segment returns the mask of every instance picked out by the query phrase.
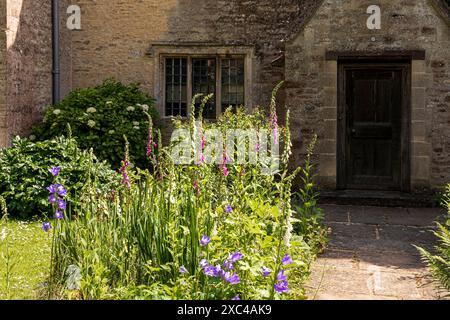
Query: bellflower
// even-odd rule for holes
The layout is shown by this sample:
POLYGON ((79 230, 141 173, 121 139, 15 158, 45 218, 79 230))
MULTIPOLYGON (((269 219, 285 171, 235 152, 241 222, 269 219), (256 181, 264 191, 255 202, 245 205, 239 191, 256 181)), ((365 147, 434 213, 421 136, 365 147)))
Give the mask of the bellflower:
POLYGON ((53 204, 54 202, 55 204, 57 200, 54 194, 52 194, 48 197, 48 201, 53 204))
POLYGON ((239 284, 240 282, 240 278, 236 273, 230 276, 226 276, 226 278, 225 278, 227 282, 233 285, 239 284))
POLYGON ((52 227, 51 223, 49 222, 44 222, 42 225, 42 230, 46 232, 48 232, 52 227))
POLYGON ((208 263, 206 259, 202 259, 199 264, 202 268, 206 268, 208 265, 208 263))
POLYGON ((230 255, 230 261, 232 262, 236 262, 243 259, 243 254, 238 251, 236 251, 236 252, 230 255))
POLYGON ((282 293, 287 293, 289 292, 288 283, 287 281, 283 281, 278 283, 274 286, 276 292, 281 294, 282 293))
POLYGON ((186 266, 181 266, 179 269, 180 273, 184 274, 188 273, 188 270, 184 267, 186 266))
POLYGON ((290 256, 288 255, 290 254, 286 254, 283 258, 282 260, 282 264, 285 265, 289 265, 293 263, 293 262, 290 256))
POLYGON ((233 210, 232 206, 228 205, 226 208, 226 213, 231 213, 233 210))
POLYGON ((284 270, 280 270, 277 276, 277 281, 285 281, 287 280, 287 276, 284 274, 284 270))
POLYGON ((233 301, 237 301, 241 300, 240 295, 237 295, 233 298, 232 299, 233 301))
POLYGON ((203 271, 204 271, 204 274, 211 277, 216 277, 217 275, 216 269, 215 267, 210 265, 211 266, 206 266, 203 271))
POLYGON ((201 239, 200 240, 201 245, 203 246, 207 246, 210 242, 211 239, 209 239, 211 238, 205 235, 202 235, 201 239))
POLYGON ((67 206, 67 204, 64 200, 60 199, 59 201, 58 199, 58 208, 62 210, 66 210, 67 206))
POLYGON ((264 278, 265 276, 265 278, 269 276, 271 274, 271 270, 269 268, 265 267, 262 268, 262 274, 264 278))
POLYGON ((46 189, 50 192, 48 193, 55 194, 57 191, 57 185, 51 184, 53 185, 51 185, 46 189))
POLYGON ((59 175, 61 168, 59 167, 51 167, 53 168, 49 169, 50 173, 55 177, 59 175))
POLYGON ((218 266, 214 267, 214 277, 220 277, 225 274, 220 265, 216 265, 218 266))
POLYGON ((56 210, 55 215, 56 219, 60 220, 64 218, 64 215, 62 211, 58 210, 56 210))
POLYGON ((58 185, 57 187, 57 191, 58 195, 62 197, 66 197, 67 195, 67 191, 64 187, 63 185, 58 185))
POLYGON ((225 260, 223 266, 223 268, 229 270, 233 270, 234 268, 233 262, 229 260, 225 260))

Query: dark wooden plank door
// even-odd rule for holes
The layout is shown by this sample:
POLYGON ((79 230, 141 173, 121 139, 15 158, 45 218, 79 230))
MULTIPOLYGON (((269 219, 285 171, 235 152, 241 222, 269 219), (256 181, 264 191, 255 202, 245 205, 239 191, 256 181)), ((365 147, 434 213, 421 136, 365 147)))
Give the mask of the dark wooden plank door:
POLYGON ((345 77, 346 131, 345 135, 346 143, 345 149, 346 155, 346 188, 351 189, 401 190, 401 165, 402 120, 402 71, 398 69, 379 68, 345 70, 345 77))

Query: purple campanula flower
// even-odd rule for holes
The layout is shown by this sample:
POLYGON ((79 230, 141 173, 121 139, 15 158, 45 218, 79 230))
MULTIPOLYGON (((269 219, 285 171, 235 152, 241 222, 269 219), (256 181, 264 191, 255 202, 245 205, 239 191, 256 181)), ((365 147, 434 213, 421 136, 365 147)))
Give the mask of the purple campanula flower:
POLYGON ((240 282, 240 278, 236 273, 230 276, 226 276, 226 278, 225 278, 227 282, 233 285, 239 284, 240 282))
POLYGON ((202 268, 206 268, 208 265, 208 263, 206 259, 202 259, 199 264, 201 267, 202 268))
POLYGON ((64 200, 60 199, 59 201, 58 199, 58 208, 62 210, 66 210, 67 206, 67 204, 64 200))
POLYGON ((223 268, 229 270, 233 270, 234 268, 233 262, 227 259, 227 260, 224 261, 223 268))
POLYGON ((284 274, 284 270, 280 270, 277 276, 277 280, 280 281, 285 281, 287 280, 287 276, 284 274))
POLYGON ((269 268, 265 267, 262 268, 262 274, 264 278, 265 276, 265 278, 269 276, 271 274, 271 270, 269 268))
POLYGON ((232 206, 230 205, 229 204, 226 208, 226 213, 231 213, 233 210, 232 206))
POLYGON ((282 260, 282 264, 285 265, 289 265, 293 263, 293 262, 290 256, 288 255, 290 254, 286 254, 283 258, 282 260))
POLYGON ((49 231, 52 227, 51 223, 49 222, 44 222, 42 225, 42 230, 46 232, 50 232, 49 231))
POLYGON ((58 186, 53 184, 51 185, 46 189, 50 192, 48 193, 55 194, 57 191, 58 186))
POLYGON ((55 204, 57 200, 54 194, 52 194, 48 197, 48 201, 53 204, 54 202, 55 204))
POLYGON ((64 218, 64 215, 62 211, 58 210, 56 210, 55 215, 56 219, 60 220, 64 218))
POLYGON ((59 175, 61 168, 59 167, 51 167, 53 168, 49 169, 50 173, 55 177, 59 175))
POLYGON ((240 295, 237 295, 233 298, 232 299, 233 301, 237 301, 241 300, 240 295))
POLYGON ((64 187, 63 185, 57 185, 57 189, 56 189, 59 196, 64 197, 68 196, 67 195, 67 191, 64 187))
POLYGON ((204 271, 204 274, 211 277, 216 277, 217 273, 216 274, 216 269, 215 267, 210 265, 211 266, 206 266, 203 271, 204 271))
POLYGON ((186 266, 181 266, 179 269, 179 270, 181 274, 185 274, 189 272, 188 271, 185 267, 186 266))
POLYGON ((203 246, 207 246, 210 242, 211 241, 210 237, 206 236, 207 235, 202 235, 202 236, 200 240, 201 245, 203 246))
POLYGON ((236 252, 230 255, 230 261, 232 262, 236 262, 243 259, 243 254, 238 251, 236 251, 236 252))
POLYGON ((227 275, 227 272, 222 269, 218 272, 217 277, 220 277, 222 279, 226 279, 227 275))
POLYGON ((214 267, 214 277, 220 277, 223 273, 223 271, 220 265, 216 265, 218 266, 214 267))
POLYGON ((281 294, 282 293, 287 293, 289 292, 288 283, 287 281, 283 281, 278 283, 274 286, 276 292, 281 294))

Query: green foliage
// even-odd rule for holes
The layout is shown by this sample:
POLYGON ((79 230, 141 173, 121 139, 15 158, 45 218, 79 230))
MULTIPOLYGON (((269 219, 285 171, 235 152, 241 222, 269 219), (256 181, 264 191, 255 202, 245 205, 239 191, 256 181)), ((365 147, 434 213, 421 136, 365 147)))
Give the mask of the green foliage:
MULTIPOLYGON (((223 166, 202 164, 175 165, 171 157, 172 145, 160 150, 154 171, 127 172, 132 178, 130 187, 115 193, 114 198, 98 196, 93 186, 88 189, 75 209, 78 215, 67 214, 67 218, 56 223, 55 230, 54 274, 58 281, 60 289, 53 294, 57 296, 87 299, 230 299, 238 295, 243 299, 305 299, 303 284, 309 274, 309 267, 316 254, 314 234, 292 233, 295 212, 291 208, 292 182, 300 168, 291 174, 287 169, 291 144, 288 126, 280 129, 280 137, 285 146, 279 171, 272 175, 262 175, 260 164, 246 165, 228 164, 229 175, 224 175, 223 166), (240 277, 240 283, 233 285, 221 279, 207 276, 198 263, 205 258, 211 266, 222 266, 230 254, 238 251, 245 256, 234 264, 234 270, 240 277), (274 289, 277 272, 284 269, 289 279, 290 292, 286 294, 277 294, 274 289), (81 277, 77 290, 67 291, 67 270, 74 267, 80 269, 81 277), (212 237, 209 245, 201 246, 200 239, 203 234, 212 237), (293 264, 282 265, 282 258, 287 253, 293 258, 293 264), (272 269, 271 275, 265 278, 261 273, 262 266, 272 269), (187 273, 180 273, 181 266, 186 267, 187 273)), ((200 129, 213 128, 223 131, 227 128, 251 128, 271 131, 266 115, 258 110, 247 116, 241 109, 235 114, 228 110, 216 123, 201 122, 200 129)), ((193 118, 188 123, 178 121, 177 126, 189 129, 192 135, 200 127, 193 118)))
POLYGON ((449 230, 450 226, 450 183, 447 187, 447 193, 443 200, 443 205, 447 208, 448 212, 447 220, 444 225, 437 222, 438 230, 434 232, 439 241, 439 245, 435 247, 436 252, 432 253, 422 248, 418 247, 417 248, 421 254, 423 259, 428 265, 435 279, 439 281, 441 285, 446 291, 450 292, 450 234, 449 230))
POLYGON ((75 140, 71 138, 59 137, 51 140, 36 142, 18 138, 14 139, 11 147, 0 150, 0 196, 4 197, 7 203, 10 216, 27 217, 38 215, 46 215, 51 214, 48 199, 49 194, 46 188, 52 183, 53 179, 49 169, 55 166, 60 166, 64 172, 63 184, 69 188, 69 203, 76 205, 79 201, 79 196, 87 181, 90 171, 95 172, 96 179, 95 185, 99 192, 105 192, 118 185, 120 177, 107 164, 96 161, 90 166, 90 153, 79 149, 75 140))
POLYGON ((116 170, 120 165, 123 145, 124 143, 123 136, 126 135, 131 145, 130 154, 131 161, 137 166, 144 168, 148 167, 145 150, 148 134, 148 125, 147 118, 144 112, 148 112, 154 119, 158 115, 153 107, 154 100, 144 92, 140 91, 137 84, 124 85, 119 82, 109 79, 99 86, 92 88, 79 89, 72 92, 60 103, 47 109, 42 123, 34 127, 33 134, 39 140, 51 139, 60 135, 69 123, 73 131, 73 135, 77 140, 81 149, 88 150, 92 147, 99 160, 107 160, 116 170))
POLYGON ((301 181, 301 185, 298 192, 296 194, 296 198, 299 203, 296 207, 298 220, 293 229, 300 234, 304 234, 309 243, 320 251, 324 248, 326 241, 326 230, 322 227, 324 219, 324 215, 322 209, 318 206, 318 202, 320 194, 315 188, 314 177, 314 165, 312 162, 312 156, 317 140, 317 136, 314 137, 307 149, 307 154, 305 163, 301 168, 300 174, 301 181))

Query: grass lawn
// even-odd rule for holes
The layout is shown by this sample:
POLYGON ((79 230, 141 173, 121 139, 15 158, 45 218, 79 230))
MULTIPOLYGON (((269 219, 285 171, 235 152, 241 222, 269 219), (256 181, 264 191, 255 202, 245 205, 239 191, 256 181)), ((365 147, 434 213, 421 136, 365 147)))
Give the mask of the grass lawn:
POLYGON ((51 246, 51 237, 41 229, 42 223, 38 221, 25 221, 11 220, 6 223, 0 224, 0 300, 5 299, 34 299, 38 298, 39 287, 44 282, 49 270, 49 266, 51 246), (10 273, 9 294, 7 289, 8 285, 7 280, 7 243, 9 243, 10 268, 10 273))

